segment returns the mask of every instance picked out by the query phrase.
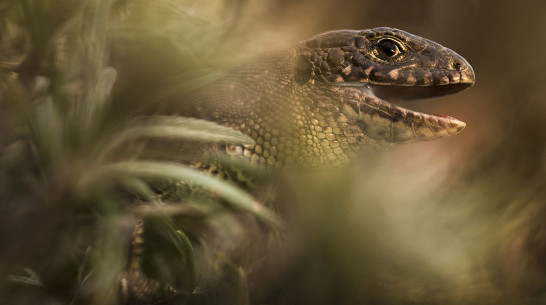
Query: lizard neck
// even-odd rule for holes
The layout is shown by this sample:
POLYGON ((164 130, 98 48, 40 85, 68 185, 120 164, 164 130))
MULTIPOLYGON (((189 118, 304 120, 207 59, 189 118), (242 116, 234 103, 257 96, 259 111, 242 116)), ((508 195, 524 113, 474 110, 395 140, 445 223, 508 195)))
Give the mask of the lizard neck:
POLYGON ((236 129, 250 136, 257 144, 228 148, 228 153, 250 159, 255 162, 278 166, 290 164, 306 167, 338 166, 353 158, 363 141, 369 140, 358 127, 348 123, 349 119, 340 111, 341 101, 337 98, 340 93, 338 88, 326 85, 322 85, 318 93, 316 84, 298 83, 296 69, 298 58, 298 52, 294 50, 283 54, 267 57, 230 71, 229 78, 220 79, 211 89, 194 94, 186 105, 190 106, 185 115, 212 121, 222 125, 236 129))

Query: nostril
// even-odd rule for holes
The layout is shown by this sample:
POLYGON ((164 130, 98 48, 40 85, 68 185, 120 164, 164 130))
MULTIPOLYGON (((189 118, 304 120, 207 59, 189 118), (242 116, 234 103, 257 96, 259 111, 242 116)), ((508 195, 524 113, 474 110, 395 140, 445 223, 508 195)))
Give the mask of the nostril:
POLYGON ((459 62, 454 62, 453 64, 453 68, 457 70, 458 71, 460 71, 461 65, 459 62))

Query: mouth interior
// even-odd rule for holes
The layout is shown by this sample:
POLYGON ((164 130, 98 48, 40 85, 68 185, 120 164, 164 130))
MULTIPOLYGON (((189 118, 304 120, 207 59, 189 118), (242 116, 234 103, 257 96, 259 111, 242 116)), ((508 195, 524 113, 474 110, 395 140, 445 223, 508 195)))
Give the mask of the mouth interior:
POLYGON ((473 85, 470 83, 457 83, 455 84, 451 84, 431 86, 404 86, 382 85, 370 85, 370 88, 377 97, 388 102, 397 102, 403 100, 410 100, 428 98, 436 97, 446 95, 453 94, 466 89, 473 85))

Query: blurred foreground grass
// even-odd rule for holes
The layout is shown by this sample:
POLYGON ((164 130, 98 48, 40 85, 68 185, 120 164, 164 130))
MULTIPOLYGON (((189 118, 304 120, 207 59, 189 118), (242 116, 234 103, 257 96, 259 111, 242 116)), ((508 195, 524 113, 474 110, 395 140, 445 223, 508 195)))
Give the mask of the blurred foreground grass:
MULTIPOLYGON (((197 286, 202 290, 213 289, 224 275, 223 268, 234 274, 236 291, 231 295, 244 301, 248 291, 245 272, 214 244, 218 234, 237 243, 242 219, 248 215, 268 228, 279 228, 280 223, 276 215, 258 204, 252 196, 236 186, 183 164, 170 162, 184 157, 169 155, 153 160, 143 154, 147 138, 194 142, 194 155, 200 154, 198 143, 253 143, 248 137, 212 123, 176 117, 158 116, 150 111, 160 90, 173 90, 154 80, 177 76, 190 81, 175 83, 177 93, 204 84, 209 74, 200 62, 205 55, 198 51, 205 47, 213 54, 215 46, 203 35, 212 33, 209 22, 186 14, 187 7, 171 1, 159 1, 153 4, 144 1, 70 0, 48 1, 18 0, 1 2, 1 125, 1 232, 0 295, 2 303, 81 304, 115 304, 121 302, 123 282, 132 283, 133 272, 143 272, 150 281, 159 281, 163 287, 172 287, 184 298, 193 293, 197 286), (151 187, 180 180, 178 202, 165 203, 158 198, 151 187), (144 225, 144 242, 133 236, 134 228, 144 225), (137 256, 140 247, 144 248, 143 257, 137 256), (208 243, 212 244, 210 253, 205 252, 208 243), (203 81, 192 81, 198 74, 203 81), (199 242, 199 250, 191 245, 199 242)), ((235 3, 218 8, 226 20, 239 10, 235 3)), ((231 21, 224 21, 228 29, 215 33, 227 35, 231 21)))
MULTIPOLYGON (((455 137, 437 144, 419 143, 364 157, 350 168, 325 172, 295 173, 286 170, 274 186, 245 190, 174 161, 191 161, 213 142, 249 142, 245 136, 206 122, 156 115, 161 97, 199 87, 221 76, 221 70, 258 51, 243 44, 246 29, 239 25, 251 3, 244 1, 222 1, 4 0, 0 2, 0 249, 0 302, 8 304, 116 304, 122 301, 121 284, 132 264, 133 231, 144 219, 144 254, 142 264, 146 276, 175 288, 181 294, 170 304, 237 304, 260 303, 301 304, 546 304, 546 229, 543 219, 546 214, 545 135, 536 116, 543 112, 543 91, 539 83, 525 82, 525 90, 493 95, 505 106, 527 93, 515 117, 513 112, 499 113, 499 122, 513 122, 486 145, 470 143, 466 152, 452 153, 455 137), (151 187, 173 180, 182 181, 176 197, 158 199, 151 187), (253 199, 271 198, 271 192, 286 223, 281 235, 278 217, 253 199), (148 139, 183 144, 148 155, 148 139)), ((377 9, 386 5, 380 1, 367 1, 361 7, 377 9)), ((253 168, 246 169, 274 180, 278 177, 253 168)), ((272 7, 282 11, 288 2, 272 1, 272 7)), ((473 88, 484 98, 492 93, 473 88)), ((267 40, 255 35, 249 41, 267 40)), ((260 44, 260 51, 274 47, 260 44)))

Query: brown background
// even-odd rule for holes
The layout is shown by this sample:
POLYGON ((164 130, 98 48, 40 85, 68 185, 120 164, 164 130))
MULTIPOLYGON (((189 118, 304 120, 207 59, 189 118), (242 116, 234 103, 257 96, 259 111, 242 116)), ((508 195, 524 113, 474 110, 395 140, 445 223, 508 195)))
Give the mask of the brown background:
POLYGON ((543 220, 546 215, 546 58, 546 3, 542 1, 489 1, 485 0, 343 1, 278 1, 254 11, 266 25, 256 32, 286 39, 287 43, 307 38, 324 31, 339 29, 358 29, 382 26, 396 27, 438 42, 456 51, 470 62, 476 72, 476 84, 470 90, 443 98, 406 103, 407 107, 430 113, 447 113, 468 123, 466 129, 457 136, 433 142, 402 145, 385 152, 378 162, 363 161, 351 174, 330 175, 320 187, 308 189, 307 200, 320 208, 305 217, 312 251, 295 277, 293 293, 307 303, 324 304, 339 302, 381 304, 532 304, 543 301, 546 288, 546 227, 543 220))

